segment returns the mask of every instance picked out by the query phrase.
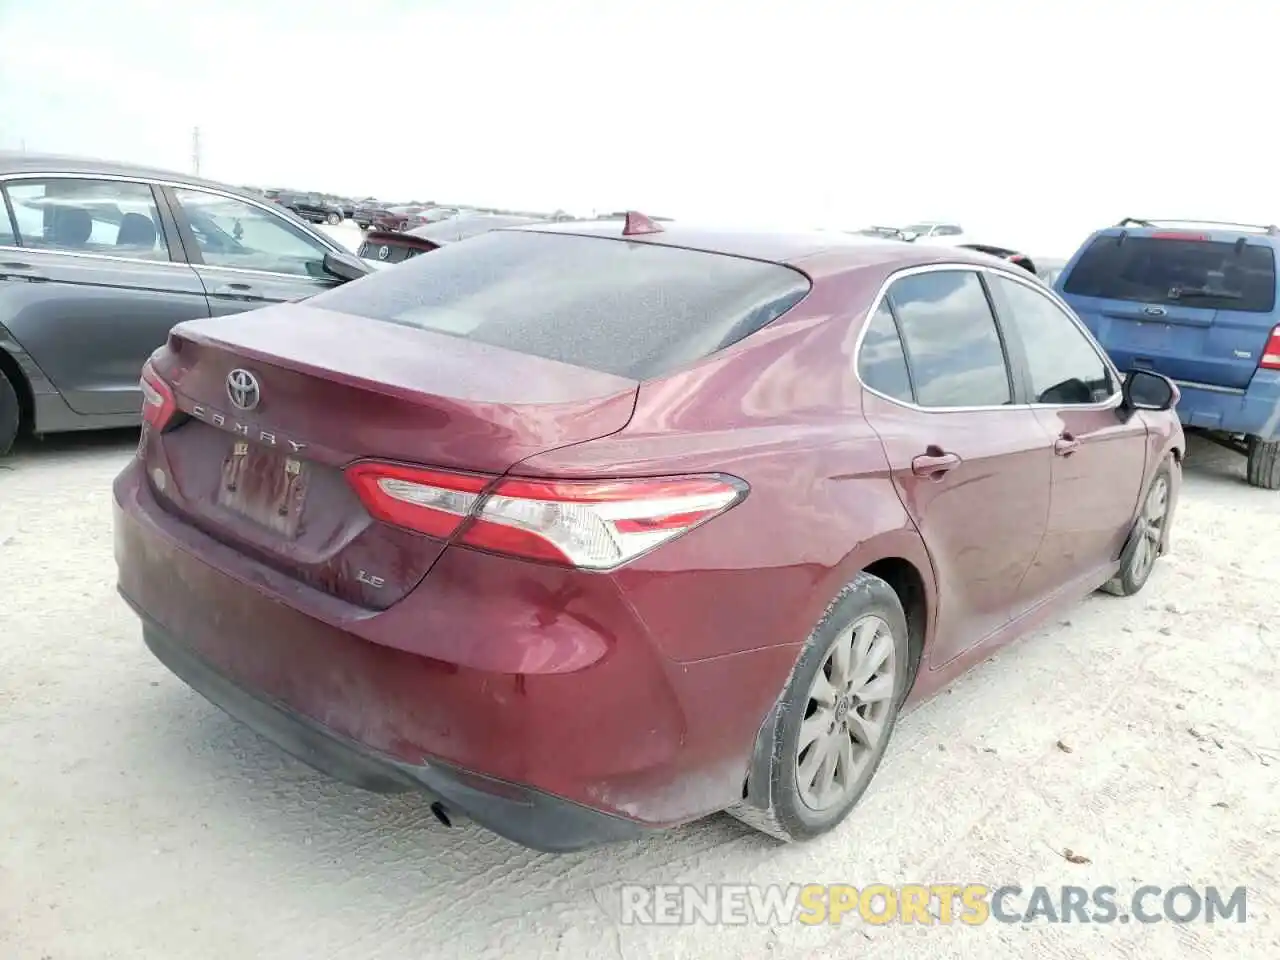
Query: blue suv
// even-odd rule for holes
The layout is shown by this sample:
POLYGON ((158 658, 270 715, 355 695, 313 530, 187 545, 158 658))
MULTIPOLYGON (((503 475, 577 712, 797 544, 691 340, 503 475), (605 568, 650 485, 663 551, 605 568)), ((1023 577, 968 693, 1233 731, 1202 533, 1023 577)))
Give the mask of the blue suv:
POLYGON ((1276 252, 1280 242, 1278 227, 1199 221, 1156 221, 1130 219, 1093 233, 1068 263, 1053 284, 1122 369, 1151 369, 1176 381, 1182 394, 1177 409, 1184 425, 1246 455, 1248 483, 1266 489, 1280 489, 1280 304, 1277 292, 1276 252))

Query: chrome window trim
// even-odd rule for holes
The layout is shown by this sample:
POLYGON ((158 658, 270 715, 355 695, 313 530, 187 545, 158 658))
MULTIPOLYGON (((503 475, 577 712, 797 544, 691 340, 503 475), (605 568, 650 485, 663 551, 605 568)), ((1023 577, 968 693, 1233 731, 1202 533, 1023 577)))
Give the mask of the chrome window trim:
MULTIPOLYGON (((854 348, 853 367, 855 379, 864 390, 894 405, 920 413, 980 412, 1041 409, 1068 410, 1100 410, 1115 409, 1123 400, 1122 379, 1118 370, 1104 351, 1100 351, 1088 330, 1056 293, 1031 276, 1020 276, 1011 270, 994 265, 954 262, 911 266, 894 271, 882 283, 868 308, 854 348), (1114 378, 1118 389, 1104 401, 1090 404, 1056 404, 1034 403, 966 406, 927 407, 886 395, 868 386, 859 373, 862 346, 870 319, 884 302, 893 283, 906 277, 934 272, 967 272, 991 274, 1023 285, 1051 302, 1074 324, 1114 378)), ((1000 319, 994 316, 993 305, 993 318, 998 325, 1000 319)))
POLYGON ((65 250, 24 247, 0 244, 0 251, 12 251, 25 255, 69 257, 99 261, 113 262, 185 269, 191 269, 194 265, 186 262, 169 259, 161 260, 152 260, 141 258, 124 257, 104 254, 77 252, 65 250))
MULTIPOLYGON (((222 189, 185 181, 134 175, 89 173, 81 171, 67 171, 51 170, 35 172, 27 171, 0 174, 0 188, 10 181, 21 180, 70 179, 135 183, 202 192, 245 203, 260 209, 270 216, 281 217, 270 201, 261 201, 222 189)), ((107 255, 0 245, 0 249, 104 260, 111 262, 121 262, 151 264, 166 264, 182 268, 214 267, 214 264, 195 264, 170 260, 158 261, 107 255)), ((243 268, 219 267, 245 274, 294 280, 298 279, 323 280, 305 275, 243 268)), ((307 227, 301 227, 304 233, 316 240, 330 252, 342 253, 346 250, 322 234, 307 227)), ((300 225, 284 220, 296 229, 300 225)))

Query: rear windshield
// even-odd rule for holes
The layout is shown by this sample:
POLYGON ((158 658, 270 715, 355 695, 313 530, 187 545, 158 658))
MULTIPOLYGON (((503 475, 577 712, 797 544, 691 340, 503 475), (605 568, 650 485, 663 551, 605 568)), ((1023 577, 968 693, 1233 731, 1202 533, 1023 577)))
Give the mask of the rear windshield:
POLYGON ((310 305, 446 334, 636 380, 660 376, 742 339, 780 316, 809 292, 808 278, 782 265, 647 243, 518 230, 491 232, 438 250, 309 299, 310 305))
POLYGON ((1067 276, 1062 290, 1066 294, 1158 304, 1267 313, 1275 309, 1276 271, 1273 250, 1267 245, 1194 240, 1135 237, 1100 236, 1094 239, 1067 276))

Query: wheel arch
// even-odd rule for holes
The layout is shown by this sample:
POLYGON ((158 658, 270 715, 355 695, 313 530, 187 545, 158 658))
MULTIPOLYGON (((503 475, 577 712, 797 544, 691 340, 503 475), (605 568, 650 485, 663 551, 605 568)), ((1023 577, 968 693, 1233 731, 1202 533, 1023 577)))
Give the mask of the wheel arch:
POLYGON ((16 358, 4 347, 0 345, 0 371, 13 386, 18 398, 19 408, 19 434, 29 432, 34 426, 35 415, 34 394, 31 385, 16 358))
MULTIPOLYGON (((907 691, 908 698, 917 678, 933 633, 937 606, 934 570, 922 539, 912 526, 883 533, 859 544, 847 555, 844 562, 830 570, 818 591, 823 609, 859 574, 865 572, 884 580, 897 595, 906 614, 911 662, 907 691)), ((781 698, 790 680, 789 676, 779 691, 779 700, 768 710, 758 726, 751 758, 743 776, 741 797, 743 803, 768 804, 767 789, 763 784, 767 775, 767 762, 774 726, 778 719, 781 698)))
POLYGON ((894 591, 903 607, 908 628, 909 674, 908 689, 913 685, 922 662, 931 608, 926 590, 924 574, 909 559, 890 555, 865 566, 862 570, 885 581, 894 591))

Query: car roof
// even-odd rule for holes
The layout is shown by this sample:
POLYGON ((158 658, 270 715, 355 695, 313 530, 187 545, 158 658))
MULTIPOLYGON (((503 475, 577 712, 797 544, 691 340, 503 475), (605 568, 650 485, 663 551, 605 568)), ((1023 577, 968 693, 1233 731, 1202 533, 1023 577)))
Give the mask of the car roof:
MULTIPOLYGON (((890 265, 897 268, 941 262, 956 262, 983 265, 1002 262, 996 258, 961 248, 935 246, 918 242, 911 243, 834 231, 771 231, 706 227, 678 221, 662 222, 660 232, 626 236, 629 241, 697 250, 795 266, 811 276, 871 266, 890 265)), ((506 229, 618 239, 622 238, 622 225, 616 220, 535 223, 506 229)))
MULTIPOLYGON (((194 186, 202 186, 259 200, 250 192, 232 185, 168 170, 114 161, 75 156, 7 150, 0 150, 0 176, 19 173, 42 174, 65 173, 127 177, 171 181, 194 186)), ((282 193, 299 194, 306 192, 274 188, 282 193)))
POLYGON ((470 213, 463 213, 456 216, 426 224, 407 231, 408 235, 427 239, 439 243, 453 242, 493 230, 542 222, 536 218, 513 215, 470 213))
POLYGON ((1096 230, 1090 238, 1130 236, 1134 237, 1175 239, 1180 234, 1209 241, 1233 243, 1241 239, 1250 242, 1256 241, 1272 247, 1280 246, 1280 232, 1273 226, 1188 220, 1184 221, 1158 221, 1154 222, 1128 221, 1096 230))

